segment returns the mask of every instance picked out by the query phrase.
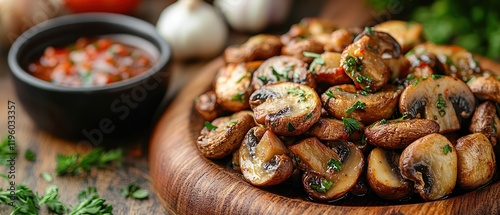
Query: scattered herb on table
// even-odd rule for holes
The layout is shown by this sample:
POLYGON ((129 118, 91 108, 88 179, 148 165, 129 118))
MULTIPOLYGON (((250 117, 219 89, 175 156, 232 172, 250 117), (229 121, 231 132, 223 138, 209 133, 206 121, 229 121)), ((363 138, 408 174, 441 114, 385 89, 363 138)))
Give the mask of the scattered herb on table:
POLYGON ((105 199, 100 198, 95 187, 88 187, 87 189, 82 191, 78 195, 79 204, 72 207, 70 215, 82 215, 93 214, 108 215, 112 215, 113 206, 107 205, 105 199))
POLYGON ((53 181, 52 175, 51 177, 50 173, 44 172, 39 175, 47 182, 50 183, 53 181))
POLYGON ((36 159, 36 153, 29 149, 28 148, 25 152, 24 156, 26 160, 31 161, 35 161, 36 159))
POLYGON ((131 197, 134 199, 144 199, 149 197, 149 193, 148 190, 142 189, 134 182, 131 182, 126 188, 120 189, 120 195, 125 197, 127 198, 131 197))
POLYGON ((14 148, 12 148, 12 145, 9 145, 9 140, 7 136, 5 136, 2 140, 2 141, 0 145, 0 164, 5 165, 9 165, 9 163, 12 158, 17 156, 17 153, 14 145, 14 148))
POLYGON ((117 165, 121 165, 123 158, 123 149, 120 148, 106 151, 102 148, 98 147, 92 150, 91 152, 86 155, 82 156, 78 154, 64 155, 58 154, 56 160, 57 166, 55 171, 57 175, 76 175, 80 174, 84 172, 89 172, 93 167, 102 168, 111 163, 115 163, 117 165))

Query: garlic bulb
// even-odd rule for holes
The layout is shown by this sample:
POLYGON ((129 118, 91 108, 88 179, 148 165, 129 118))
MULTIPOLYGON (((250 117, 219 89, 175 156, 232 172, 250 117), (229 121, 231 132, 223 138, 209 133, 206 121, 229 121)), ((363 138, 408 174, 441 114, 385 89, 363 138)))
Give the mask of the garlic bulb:
POLYGON ((161 14, 156 25, 158 31, 166 40, 171 45, 175 59, 206 58, 213 57, 221 52, 225 45, 227 39, 228 31, 227 27, 222 16, 217 12, 213 6, 201 0, 179 0, 166 8, 161 14))
POLYGON ((229 24, 232 28, 238 31, 249 32, 253 33, 262 31, 265 28, 270 25, 282 23, 288 15, 292 1, 290 0, 215 0, 214 5, 221 10, 229 24))
POLYGON ((0 44, 6 45, 11 43, 23 32, 33 26, 56 16, 61 8, 61 4, 60 0, 35 0, 37 1, 29 0, 0 0, 0 44))

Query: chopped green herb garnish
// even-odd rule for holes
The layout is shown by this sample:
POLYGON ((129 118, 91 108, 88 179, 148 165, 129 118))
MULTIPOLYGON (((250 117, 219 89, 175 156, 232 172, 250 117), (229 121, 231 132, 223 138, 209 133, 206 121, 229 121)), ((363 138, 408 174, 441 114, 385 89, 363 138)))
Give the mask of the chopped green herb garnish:
POLYGON ((262 75, 256 77, 258 78, 258 79, 264 83, 262 84, 267 84, 268 81, 266 76, 262 75))
POLYGON ((339 87, 336 87, 336 90, 341 92, 345 91, 341 88, 339 87))
POLYGON ((286 80, 288 79, 288 75, 287 73, 293 69, 293 66, 286 67, 284 71, 284 74, 279 73, 274 67, 275 66, 270 66, 270 68, 272 72, 273 76, 274 75, 276 79, 276 81, 280 81, 280 78, 284 78, 286 80))
POLYGON ((404 55, 407 57, 415 54, 415 49, 413 49, 409 51, 404 55))
POLYGON ((296 130, 296 129, 292 123, 290 122, 288 122, 288 126, 287 130, 290 132, 292 132, 296 130))
POLYGON ((346 59, 343 63, 343 67, 344 65, 346 67, 346 71, 352 75, 353 77, 356 72, 361 72, 363 68, 363 64, 360 58, 357 58, 350 55, 347 55, 346 59))
POLYGON ((368 92, 366 91, 360 91, 360 94, 364 96, 368 95, 368 92))
POLYGON ((312 116, 312 112, 310 112, 305 116, 304 121, 305 121, 311 118, 312 116))
POLYGON ((473 83, 476 79, 476 78, 474 75, 472 78, 467 81, 468 86, 469 85, 473 83))
POLYGON ((231 100, 234 101, 240 101, 241 103, 245 103, 246 101, 245 91, 241 91, 239 92, 235 95, 233 96, 231 100))
POLYGON ((141 189, 135 182, 131 182, 126 188, 120 189, 120 195, 125 197, 127 198, 131 197, 134 199, 143 199, 148 197, 149 196, 149 192, 147 190, 143 189, 141 189))
POLYGON ((317 66, 321 66, 325 64, 325 62, 323 58, 322 58, 320 54, 315 53, 311 52, 305 52, 307 51, 303 52, 303 55, 306 57, 314 58, 314 59, 311 63, 309 69, 309 71, 314 71, 317 66))
POLYGON ((414 82, 413 83, 414 86, 417 86, 420 81, 423 81, 427 79, 428 78, 421 78, 419 79, 414 82))
POLYGON ((358 121, 352 118, 348 118, 342 117, 343 122, 345 130, 347 131, 347 133, 351 134, 358 130, 360 126, 358 121))
POLYGON ((287 93, 290 94, 295 95, 293 96, 298 96, 299 98, 299 102, 303 102, 306 101, 308 95, 307 95, 305 90, 301 89, 296 88, 298 87, 295 87, 287 89, 287 93))
POLYGON ((25 152, 24 156, 26 160, 31 161, 35 161, 36 159, 36 153, 29 149, 28 148, 25 152))
POLYGON ((389 122, 389 121, 385 119, 381 119, 383 120, 380 120, 379 124, 381 125, 386 124, 390 123, 389 122))
POLYGON ((212 131, 217 129, 218 127, 214 125, 207 121, 205 121, 204 124, 207 129, 207 130, 212 131))
POLYGON ((341 171, 342 169, 342 163, 339 161, 333 158, 331 158, 327 164, 329 169, 331 169, 335 171, 341 171))
POLYGON ((234 119, 230 120, 230 122, 228 124, 229 128, 230 127, 237 124, 239 122, 237 121, 239 120, 234 119))
POLYGON ((359 83, 371 83, 372 81, 372 79, 371 78, 367 76, 360 75, 356 77, 356 81, 359 83))
POLYGON ((447 144, 447 146, 446 144, 443 148, 443 152, 445 155, 449 153, 450 152, 452 152, 452 147, 451 146, 447 144))
POLYGON ((60 203, 59 197, 58 188, 56 185, 52 185, 47 188, 45 192, 45 195, 40 198, 39 203, 41 205, 47 205, 50 210, 51 211, 58 214, 67 214, 68 212, 66 205, 61 202, 60 203))
POLYGON ((436 120, 438 119, 436 115, 433 115, 433 119, 436 120))
POLYGON ((328 90, 325 94, 327 95, 328 99, 327 103, 331 98, 334 98, 335 100, 335 98, 334 94, 332 90, 328 90))
POLYGON ((365 32, 369 35, 373 34, 373 28, 371 27, 365 27, 364 29, 364 33, 365 32))
POLYGON ((236 83, 240 83, 244 78, 250 78, 251 76, 251 74, 250 73, 246 73, 246 74, 240 77, 236 82, 236 83))
POLYGON ((366 107, 366 103, 361 102, 359 101, 355 101, 357 102, 353 104, 350 108, 345 111, 347 114, 351 114, 353 111, 357 110, 361 110, 365 108, 366 107))
POLYGON ((445 110, 443 109, 447 107, 446 103, 443 98, 442 94, 438 94, 438 100, 436 106, 439 110, 439 114, 442 118, 446 113, 445 110))
POLYGON ((435 80, 443 77, 443 75, 435 74, 431 74, 431 78, 435 80))
POLYGON ((416 78, 417 77, 413 74, 409 74, 406 78, 407 81, 410 81, 416 78))
POLYGON ((328 191, 333 185, 333 182, 330 181, 326 179, 322 178, 321 177, 320 184, 313 184, 312 183, 311 188, 320 193, 324 193, 328 191))

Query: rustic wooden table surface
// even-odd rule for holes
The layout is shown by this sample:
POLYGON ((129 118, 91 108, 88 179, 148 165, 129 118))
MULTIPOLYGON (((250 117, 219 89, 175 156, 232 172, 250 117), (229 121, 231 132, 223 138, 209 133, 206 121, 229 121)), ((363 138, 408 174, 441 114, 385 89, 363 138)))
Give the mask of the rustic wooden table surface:
MULTIPOLYGON (((124 162, 124 166, 120 168, 94 169, 88 174, 77 176, 65 176, 59 177, 55 175, 56 161, 57 154, 72 154, 77 153, 84 154, 91 149, 79 146, 78 141, 62 139, 47 133, 35 126, 20 103, 15 93, 11 75, 7 65, 7 48, 3 46, 0 50, 0 137, 7 133, 7 105, 9 100, 15 102, 16 108, 16 146, 18 153, 15 165, 15 184, 25 184, 41 195, 49 185, 58 185, 62 202, 71 207, 78 203, 77 194, 91 185, 96 187, 100 197, 106 199, 108 204, 113 205, 115 214, 163 214, 167 213, 160 203, 151 185, 148 163, 148 143, 154 124, 143 132, 139 132, 113 141, 110 145, 121 146, 127 151, 124 162), (119 190, 127 186, 131 182, 137 182, 139 186, 150 191, 149 199, 144 200, 126 199, 119 194, 119 190), (28 148, 37 154, 37 160, 33 162, 24 159, 24 153, 28 148), (50 183, 43 180, 40 174, 45 172, 51 174, 54 180, 50 183)), ((361 17, 355 13, 346 14, 336 8, 343 7, 328 7, 333 10, 322 9, 322 5, 334 2, 321 0, 303 1, 296 0, 288 23, 297 22, 301 17, 322 15, 329 18, 346 17, 341 22, 347 25, 358 25, 368 17, 361 17)), ((159 116, 167 105, 176 105, 168 103, 184 84, 210 61, 182 62, 173 62, 172 67, 171 83, 164 102, 158 113, 159 116)), ((162 9, 174 0, 144 0, 134 15, 151 23, 155 23, 162 9)), ((229 44, 243 42, 249 35, 231 33, 229 44)), ((8 214, 11 210, 10 206, 1 205, 0 214, 8 214)), ((1 179, 0 188, 7 189, 8 181, 1 179)), ((0 173, 5 174, 9 168, 5 166, 0 166, 0 173)), ((39 214, 48 214, 44 206, 39 214)), ((347 3, 350 1, 337 1, 341 4, 347 3)), ((284 27, 277 31, 284 31, 284 27)))

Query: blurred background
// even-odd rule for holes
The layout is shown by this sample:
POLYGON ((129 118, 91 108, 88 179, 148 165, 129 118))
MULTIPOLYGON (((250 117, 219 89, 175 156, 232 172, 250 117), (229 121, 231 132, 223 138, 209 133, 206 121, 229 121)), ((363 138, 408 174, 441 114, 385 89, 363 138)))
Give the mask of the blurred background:
MULTIPOLYGON (((251 35, 263 32, 268 33, 284 33, 291 24, 299 22, 303 17, 318 16, 332 20, 342 26, 354 26, 371 25, 391 19, 399 19, 420 22, 424 25, 426 38, 432 42, 457 44, 473 52, 498 60, 500 56, 500 17, 497 10, 500 6, 500 2, 491 0, 480 1, 464 0, 358 0, 275 0, 271 1, 261 0, 204 0, 218 10, 224 12, 226 22, 231 29, 229 43, 239 43, 238 36, 242 35, 246 38, 251 35), (257 24, 264 27, 259 27, 248 30, 247 25, 257 24), (235 18, 234 14, 243 14, 235 18), (282 20, 275 16, 283 16, 282 20)), ((0 0, 0 26, 1 46, 4 52, 18 35, 33 25, 48 19, 66 14, 83 12, 102 11, 128 14, 156 24, 163 10, 176 1, 170 0, 37 0, 0 0)))

